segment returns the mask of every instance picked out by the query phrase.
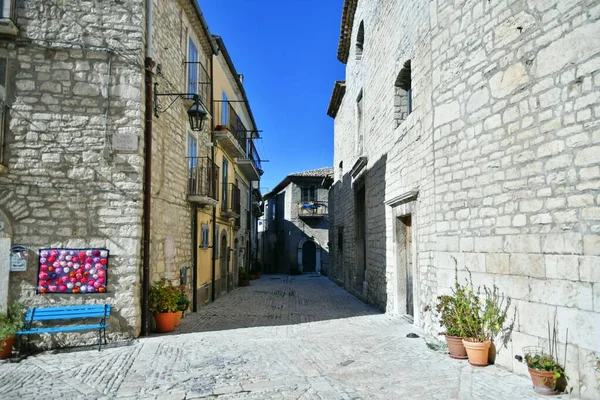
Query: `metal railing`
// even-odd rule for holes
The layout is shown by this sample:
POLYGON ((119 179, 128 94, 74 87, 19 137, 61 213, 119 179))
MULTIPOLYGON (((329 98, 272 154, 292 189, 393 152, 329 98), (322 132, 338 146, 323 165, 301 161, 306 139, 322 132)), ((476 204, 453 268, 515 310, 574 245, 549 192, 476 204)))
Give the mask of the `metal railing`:
MULTIPOLYGON (((198 94, 203 105, 208 109, 212 101, 211 92, 211 84, 209 84, 212 80, 210 75, 203 65, 201 61, 192 62, 186 61, 188 71, 187 73, 189 78, 190 75, 197 76, 197 82, 188 82, 188 86, 187 91, 189 92, 198 94)), ((192 99, 191 95, 188 99, 192 99)))
POLYGON ((298 215, 300 217, 320 217, 328 215, 328 206, 327 202, 323 201, 302 201, 297 203, 298 215))
POLYGON ((254 142, 252 139, 248 139, 247 152, 247 156, 253 163, 255 167, 259 172, 261 175, 263 171, 260 157, 255 147, 254 142))
POLYGON ((241 148, 247 151, 246 144, 247 130, 233 106, 233 102, 215 100, 214 113, 215 122, 217 131, 227 129, 237 140, 241 148))
POLYGON ((219 168, 212 160, 207 157, 188 157, 188 195, 193 196, 204 196, 209 197, 215 200, 219 200, 218 184, 219 172, 219 168))
POLYGON ((234 213, 239 215, 241 210, 241 194, 240 189, 234 183, 230 184, 228 189, 227 198, 223 199, 222 206, 222 211, 229 213, 234 213))

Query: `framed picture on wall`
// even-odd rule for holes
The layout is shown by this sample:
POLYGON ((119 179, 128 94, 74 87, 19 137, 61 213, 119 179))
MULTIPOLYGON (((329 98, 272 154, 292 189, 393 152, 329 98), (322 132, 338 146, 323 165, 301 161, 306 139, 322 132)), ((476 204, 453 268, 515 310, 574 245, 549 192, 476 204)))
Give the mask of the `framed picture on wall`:
POLYGON ((39 258, 38 279, 36 293, 41 294, 82 294, 103 293, 107 292, 109 250, 102 248, 70 249, 53 248, 39 249, 39 258))

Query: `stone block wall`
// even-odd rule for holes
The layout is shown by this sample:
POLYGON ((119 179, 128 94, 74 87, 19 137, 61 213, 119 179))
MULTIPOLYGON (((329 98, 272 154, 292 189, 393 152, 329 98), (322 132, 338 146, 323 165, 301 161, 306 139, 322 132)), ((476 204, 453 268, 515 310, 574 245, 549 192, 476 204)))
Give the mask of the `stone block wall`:
POLYGON ((346 69, 346 93, 335 121, 335 154, 336 180, 332 193, 331 241, 337 245, 338 227, 343 227, 343 251, 332 250, 332 277, 353 292, 356 273, 355 188, 364 176, 367 201, 367 292, 361 294, 370 302, 392 313, 403 313, 401 298, 404 294, 398 263, 397 217, 409 213, 413 216, 413 262, 415 322, 432 335, 440 331, 434 315, 425 309, 434 305, 438 294, 448 293, 457 266, 461 281, 470 269, 475 285, 496 285, 512 298, 516 321, 511 343, 499 353, 497 363, 523 375, 527 370, 512 357, 528 345, 546 345, 548 321, 557 320, 562 348, 568 327, 567 372, 575 392, 586 398, 597 398, 599 391, 593 363, 599 355, 600 310, 598 306, 600 247, 598 219, 600 170, 600 96, 600 48, 595 44, 600 34, 600 5, 594 1, 461 1, 439 0, 421 4, 384 1, 359 2, 355 17, 353 35, 364 20, 365 42, 360 61, 353 56, 355 36, 346 69), (411 59, 413 112, 395 129, 394 83, 400 68, 411 59), (362 89, 365 130, 364 154, 357 153, 356 101, 362 89), (350 170, 360 155, 368 157, 367 167, 353 178, 350 170), (417 191, 416 200, 406 194, 417 191))
POLYGON ((9 107, 5 149, 6 171, 0 174, 0 210, 12 228, 12 243, 29 246, 29 261, 27 272, 10 272, 9 298, 30 306, 110 302, 115 307, 109 326, 115 336, 136 336, 140 329, 139 292, 143 152, 142 143, 143 126, 141 89, 143 80, 142 46, 144 9, 142 3, 132 2, 104 4, 68 1, 58 4, 18 1, 18 20, 21 42, 0 40, 0 55, 8 58, 10 74, 7 102, 9 107), (107 247, 110 251, 108 293, 88 295, 36 295, 38 248, 51 247, 107 247), (135 135, 140 143, 137 150, 129 153, 110 152, 112 135, 116 133, 135 135), (110 92, 110 108, 107 98, 110 92))

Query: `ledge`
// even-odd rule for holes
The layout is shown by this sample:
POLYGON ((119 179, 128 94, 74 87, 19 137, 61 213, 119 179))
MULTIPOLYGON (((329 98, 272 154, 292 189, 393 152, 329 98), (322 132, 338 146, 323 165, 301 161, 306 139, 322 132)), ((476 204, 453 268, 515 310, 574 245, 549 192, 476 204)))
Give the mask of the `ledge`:
POLYGON ((410 202, 416 200, 418 196, 419 191, 415 189, 413 190, 405 193, 395 197, 387 201, 385 201, 385 204, 392 207, 395 207, 401 204, 410 202))
POLYGON ((351 170, 351 174, 353 178, 357 178, 356 177, 364 168, 368 162, 367 156, 363 156, 358 158, 358 159, 353 166, 351 170))

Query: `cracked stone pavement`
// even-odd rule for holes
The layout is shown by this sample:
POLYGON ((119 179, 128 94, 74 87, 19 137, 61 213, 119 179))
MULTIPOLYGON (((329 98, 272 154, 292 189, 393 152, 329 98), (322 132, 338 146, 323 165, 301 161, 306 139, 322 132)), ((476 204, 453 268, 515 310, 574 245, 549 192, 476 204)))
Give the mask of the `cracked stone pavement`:
POLYGON ((383 314, 360 301, 324 277, 306 275, 292 276, 264 276, 245 288, 239 288, 185 318, 176 333, 137 340, 132 344, 97 350, 74 351, 55 354, 48 352, 29 357, 21 362, 0 364, 0 399, 194 399, 209 398, 230 399, 529 399, 540 398, 533 393, 530 380, 493 366, 476 368, 428 348, 423 338, 411 339, 405 336, 412 331, 420 334, 418 329, 401 318, 383 314))

